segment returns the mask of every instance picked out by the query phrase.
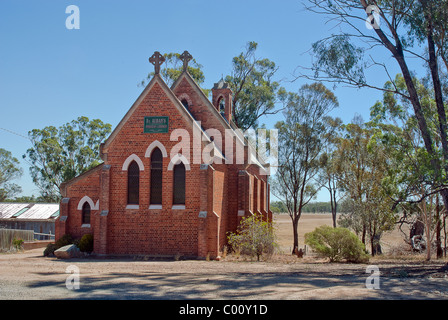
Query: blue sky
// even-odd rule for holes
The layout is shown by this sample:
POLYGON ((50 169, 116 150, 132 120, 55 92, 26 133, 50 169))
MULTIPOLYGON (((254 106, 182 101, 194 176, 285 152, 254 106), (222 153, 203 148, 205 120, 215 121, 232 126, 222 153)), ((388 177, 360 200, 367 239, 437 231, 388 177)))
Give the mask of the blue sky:
MULTIPOLYGON (((301 79, 291 83, 293 71, 299 66, 308 67, 312 64, 308 52, 312 43, 328 35, 332 32, 323 17, 307 12, 300 1, 284 0, 278 2, 261 0, 227 1, 191 0, 153 1, 149 0, 115 1, 106 0, 72 1, 55 0, 37 1, 1 0, 0 6, 0 147, 10 151, 20 160, 24 172, 23 176, 17 183, 23 187, 23 195, 39 194, 29 175, 29 165, 21 159, 31 145, 25 137, 30 130, 51 125, 59 126, 81 116, 101 119, 115 127, 140 94, 143 89, 137 85, 153 68, 147 59, 156 51, 163 53, 189 51, 202 66, 206 78, 203 87, 210 88, 223 76, 230 73, 232 58, 242 52, 248 40, 258 42, 257 56, 273 60, 279 68, 277 78, 288 91, 295 91, 307 81, 301 79), (66 7, 73 4, 80 8, 80 30, 68 30, 64 24, 69 15, 65 13, 66 7)), ((341 105, 333 114, 348 122, 357 113, 368 119, 370 106, 382 97, 379 92, 365 89, 361 90, 339 87, 335 91, 341 105)), ((283 117, 279 115, 264 120, 269 127, 283 117)), ((318 200, 327 200, 326 194, 322 193, 318 200)), ((380 78, 377 84, 381 86, 385 78, 380 78)))

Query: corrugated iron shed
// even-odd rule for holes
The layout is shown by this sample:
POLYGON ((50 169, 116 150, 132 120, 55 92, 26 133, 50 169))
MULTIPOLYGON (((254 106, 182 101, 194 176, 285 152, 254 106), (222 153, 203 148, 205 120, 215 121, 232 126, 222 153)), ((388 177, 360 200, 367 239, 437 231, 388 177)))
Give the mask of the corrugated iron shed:
POLYGON ((0 219, 10 219, 33 220, 56 219, 59 215, 59 204, 50 204, 40 203, 36 204, 30 203, 0 203, 0 219))
POLYGON ((3 219, 10 218, 15 214, 30 204, 24 203, 0 203, 0 219, 3 219))

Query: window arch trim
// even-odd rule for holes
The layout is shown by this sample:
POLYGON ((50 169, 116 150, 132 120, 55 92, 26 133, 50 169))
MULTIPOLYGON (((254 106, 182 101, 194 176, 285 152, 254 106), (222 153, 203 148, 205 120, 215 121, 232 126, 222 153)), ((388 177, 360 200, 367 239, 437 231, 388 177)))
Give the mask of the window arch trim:
POLYGON ((190 164, 186 157, 185 156, 181 154, 178 154, 173 157, 168 165, 168 171, 172 171, 175 165, 176 165, 182 162, 184 164, 185 168, 186 171, 190 171, 190 164))
POLYGON ((140 171, 144 171, 144 165, 142 161, 136 154, 131 154, 124 162, 122 168, 123 171, 127 171, 130 164, 134 161, 136 162, 138 166, 140 171))
POLYGON ((77 209, 81 211, 85 202, 88 202, 91 208, 91 210, 99 210, 99 200, 97 200, 96 205, 90 197, 86 195, 86 196, 83 197, 78 203, 77 209))
POLYGON ((145 155, 146 158, 150 158, 152 153, 155 148, 159 148, 161 151, 164 158, 168 156, 166 149, 162 143, 160 141, 156 140, 150 144, 146 150, 145 155))

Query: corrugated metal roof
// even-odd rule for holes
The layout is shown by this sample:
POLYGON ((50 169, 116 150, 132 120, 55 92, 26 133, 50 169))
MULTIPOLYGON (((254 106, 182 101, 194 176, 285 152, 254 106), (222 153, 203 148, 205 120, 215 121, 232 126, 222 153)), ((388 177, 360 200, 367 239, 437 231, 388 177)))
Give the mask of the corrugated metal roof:
POLYGON ((59 215, 59 204, 47 204, 13 203, 0 203, 0 218, 4 219, 7 218, 13 218, 29 220, 40 219, 56 219, 59 215), (20 214, 19 213, 20 211, 24 211, 20 214), (28 208, 27 211, 23 209, 28 208), (17 215, 14 217, 12 216, 17 215))
POLYGON ((15 214, 30 204, 26 203, 0 203, 0 218, 4 219, 5 218, 10 218, 15 214))

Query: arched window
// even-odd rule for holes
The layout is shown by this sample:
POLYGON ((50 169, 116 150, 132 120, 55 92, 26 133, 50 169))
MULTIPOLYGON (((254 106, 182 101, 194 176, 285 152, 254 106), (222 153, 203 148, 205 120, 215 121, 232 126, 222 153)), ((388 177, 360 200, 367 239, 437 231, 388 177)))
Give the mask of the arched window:
POLYGON ((218 106, 219 104, 219 111, 223 116, 225 113, 225 99, 222 97, 219 101, 218 106))
POLYGON ((155 148, 152 153, 150 159, 151 157, 151 166, 150 189, 150 203, 151 205, 155 204, 160 205, 162 204, 162 172, 163 158, 161 150, 159 148, 155 148))
POLYGON ((90 224, 90 219, 91 207, 89 203, 87 202, 85 202, 82 207, 82 224, 90 224))
POLYGON ((185 205, 185 182, 186 172, 184 164, 182 162, 174 166, 173 171, 173 205, 185 205))
POLYGON ((181 100, 181 102, 188 111, 189 109, 189 105, 187 100, 186 99, 182 99, 184 100, 181 100))
POLYGON ((128 170, 128 204, 139 204, 139 174, 140 170, 138 165, 136 161, 132 161, 129 165, 128 170))

